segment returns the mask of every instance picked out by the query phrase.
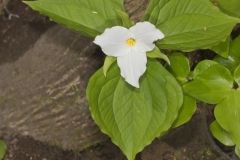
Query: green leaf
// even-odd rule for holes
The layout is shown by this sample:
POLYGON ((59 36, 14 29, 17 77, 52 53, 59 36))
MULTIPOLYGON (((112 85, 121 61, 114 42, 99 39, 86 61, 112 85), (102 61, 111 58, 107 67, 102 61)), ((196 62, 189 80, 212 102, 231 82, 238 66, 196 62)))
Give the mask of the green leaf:
POLYGON ((235 145, 231 138, 231 135, 227 132, 215 121, 210 125, 210 130, 212 134, 218 141, 227 146, 233 146, 235 145))
POLYGON ((117 65, 115 64, 110 68, 106 78, 104 77, 102 69, 97 71, 90 80, 87 89, 87 98, 89 102, 91 114, 93 118, 102 131, 104 133, 111 137, 112 141, 121 149, 128 158, 128 160, 134 160, 137 153, 141 151, 145 146, 151 143, 154 138, 159 136, 164 133, 170 128, 177 117, 180 108, 182 104, 183 97, 181 88, 172 75, 156 60, 148 60, 147 70, 140 82, 140 89, 136 89, 125 82, 121 77, 117 65))
POLYGON ((234 79, 236 83, 237 81, 237 83, 240 87, 240 65, 235 69, 234 74, 234 79))
POLYGON ((158 47, 155 47, 152 51, 148 52, 147 53, 147 57, 152 58, 157 58, 162 59, 168 63, 170 66, 170 62, 169 59, 165 54, 160 51, 158 47))
POLYGON ((35 10, 43 14, 48 16, 55 21, 69 28, 82 33, 82 34, 87 35, 93 37, 101 33, 108 27, 118 25, 122 25, 121 19, 116 12, 116 10, 123 10, 123 0, 38 0, 36 1, 23 1, 28 5, 35 10))
POLYGON ((3 159, 7 149, 7 146, 5 142, 1 140, 0 141, 0 160, 2 160, 3 159))
POLYGON ((182 107, 179 113, 178 117, 173 125, 173 128, 178 127, 184 124, 190 120, 195 112, 197 108, 196 101, 194 98, 184 95, 184 99, 182 107))
POLYGON ((234 71, 240 63, 240 36, 238 37, 232 41, 231 41, 229 49, 229 56, 226 58, 225 58, 218 56, 215 57, 214 60, 215 61, 223 65, 233 72, 234 72, 234 71))
POLYGON ((231 92, 227 93, 227 96, 221 103, 217 104, 217 105, 214 112, 216 119, 216 120, 221 127, 230 134, 234 143, 238 146, 240 145, 240 124, 239 126, 240 120, 240 97, 240 90, 232 90, 231 92))
POLYGON ((230 71, 226 68, 225 67, 218 64, 213 65, 212 62, 208 63, 206 61, 200 62, 197 67, 197 71, 195 71, 194 77, 193 81, 191 81, 187 83, 183 86, 185 93, 195 98, 204 102, 212 104, 216 104, 223 100, 228 94, 231 90, 233 85, 233 78, 230 71))
POLYGON ((103 67, 103 72, 105 77, 107 74, 108 70, 111 66, 117 59, 115 57, 107 56, 106 56, 103 67))
POLYGON ((235 152, 238 157, 240 158, 240 149, 237 145, 235 148, 235 152))
POLYGON ((238 0, 214 0, 214 4, 215 4, 222 10, 226 13, 232 16, 240 17, 240 1, 238 0))
POLYGON ((234 71, 236 68, 240 63, 240 58, 238 58, 234 56, 230 56, 232 55, 228 56, 227 58, 224 58, 220 56, 216 56, 214 59, 214 61, 215 61, 229 69, 231 72, 235 72, 234 71))
POLYGON ((174 53, 169 56, 170 62, 171 63, 170 70, 176 78, 180 83, 184 83, 188 81, 187 78, 190 73, 190 66, 188 58, 186 57, 182 54, 178 52, 177 52, 175 53, 174 53))
POLYGON ((213 47, 212 50, 218 54, 219 55, 225 58, 227 58, 229 56, 230 52, 230 48, 231 40, 230 36, 224 41, 219 43, 218 45, 213 47))
POLYGON ((216 45, 229 36, 233 28, 240 20, 236 18, 231 17, 224 14, 208 0, 165 0, 161 1, 157 0, 151 0, 150 5, 148 8, 145 18, 147 20, 154 24, 165 34, 165 38, 157 43, 160 49, 173 49, 178 50, 189 51, 202 48, 200 49, 210 48, 216 45))
MULTIPOLYGON (((171 53, 169 57, 171 64, 169 67, 170 72, 172 73, 179 82, 181 84, 183 84, 187 82, 188 81, 188 77, 190 73, 190 66, 188 58, 181 53, 180 52, 176 52, 172 54, 171 53)), ((196 100, 193 98, 186 95, 184 95, 184 99, 183 104, 179 113, 178 117, 175 122, 173 126, 173 127, 177 127, 189 121, 194 113, 196 109, 196 100)))
POLYGON ((203 61, 202 61, 199 63, 198 64, 195 68, 193 72, 193 78, 195 78, 199 75, 200 75, 210 68, 211 67, 215 65, 217 65, 217 63, 213 61, 209 60, 205 60, 203 61))
POLYGON ((158 14, 156 13, 161 11, 161 9, 171 0, 150 0, 149 4, 146 11, 145 10, 145 15, 144 19, 147 20, 151 21, 152 22, 156 22, 153 24, 156 24, 157 20, 153 14, 158 14))
POLYGON ((125 27, 130 28, 132 25, 133 27, 134 22, 132 21, 127 13, 121 10, 117 10, 117 14, 118 14, 122 21, 122 25, 125 27))
POLYGON ((235 38, 231 44, 230 49, 231 55, 236 57, 240 58, 240 37, 239 35, 236 39, 235 38))

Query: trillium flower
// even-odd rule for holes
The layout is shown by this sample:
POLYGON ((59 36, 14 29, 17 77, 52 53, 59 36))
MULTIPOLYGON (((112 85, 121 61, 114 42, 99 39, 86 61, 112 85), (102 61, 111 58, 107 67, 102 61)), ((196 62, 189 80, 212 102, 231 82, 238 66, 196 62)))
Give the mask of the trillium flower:
POLYGON ((117 63, 121 71, 121 75, 128 83, 137 88, 139 88, 139 80, 146 70, 147 58, 146 52, 154 50, 155 46, 154 42, 164 38, 164 34, 159 30, 152 24, 148 22, 140 22, 128 29, 121 26, 115 26, 111 28, 106 29, 103 34, 100 35, 95 38, 94 43, 100 46, 105 54, 109 56, 117 57, 117 63))

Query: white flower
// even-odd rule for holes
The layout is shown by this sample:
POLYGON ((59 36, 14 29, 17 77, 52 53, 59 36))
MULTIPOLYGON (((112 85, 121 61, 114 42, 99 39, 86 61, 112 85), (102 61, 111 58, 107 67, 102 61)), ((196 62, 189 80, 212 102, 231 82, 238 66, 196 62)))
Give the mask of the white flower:
POLYGON ((125 28, 121 26, 116 26, 105 30, 104 33, 96 37, 94 43, 100 46, 105 54, 109 56, 117 57, 117 63, 121 71, 121 75, 128 83, 137 88, 139 88, 139 80, 146 70, 147 58, 146 52, 153 50, 155 46, 154 42, 164 38, 164 34, 159 30, 152 24, 148 22, 139 22, 134 26, 129 29, 125 28))

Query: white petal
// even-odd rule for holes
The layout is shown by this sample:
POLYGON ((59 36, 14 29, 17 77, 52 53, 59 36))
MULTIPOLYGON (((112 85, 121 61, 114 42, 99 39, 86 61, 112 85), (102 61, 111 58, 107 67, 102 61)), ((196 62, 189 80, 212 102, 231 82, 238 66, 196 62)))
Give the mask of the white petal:
POLYGON ((136 46, 135 44, 135 49, 138 50, 139 50, 146 53, 146 52, 151 51, 155 48, 155 44, 153 43, 145 43, 141 41, 137 41, 136 46))
POLYGON ((131 50, 127 55, 120 57, 117 58, 117 62, 119 67, 120 67, 121 73, 121 75, 128 83, 137 88, 139 88, 139 80, 146 70, 147 59, 146 55, 147 54, 143 52, 139 52, 135 50, 131 50))
POLYGON ((95 38, 94 43, 100 46, 105 54, 111 56, 115 56, 115 57, 119 56, 123 56, 123 55, 128 53, 129 52, 129 48, 126 44, 126 40, 132 35, 129 34, 131 34, 128 29, 120 26, 114 26, 116 27, 109 28, 105 30, 103 34, 100 35, 95 38))
POLYGON ((130 32, 134 35, 134 39, 135 38, 137 43, 135 44, 137 45, 136 47, 141 50, 145 52, 153 50, 155 46, 155 45, 152 43, 156 41, 164 38, 164 34, 152 24, 148 22, 139 22, 134 26, 130 28, 130 32))

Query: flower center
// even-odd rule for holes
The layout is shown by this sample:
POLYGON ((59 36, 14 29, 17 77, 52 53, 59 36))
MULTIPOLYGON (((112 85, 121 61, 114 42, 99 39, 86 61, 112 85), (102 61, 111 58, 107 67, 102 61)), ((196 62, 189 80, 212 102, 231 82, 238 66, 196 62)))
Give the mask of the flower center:
POLYGON ((135 46, 136 42, 137 41, 133 38, 130 38, 125 42, 131 47, 135 46))

